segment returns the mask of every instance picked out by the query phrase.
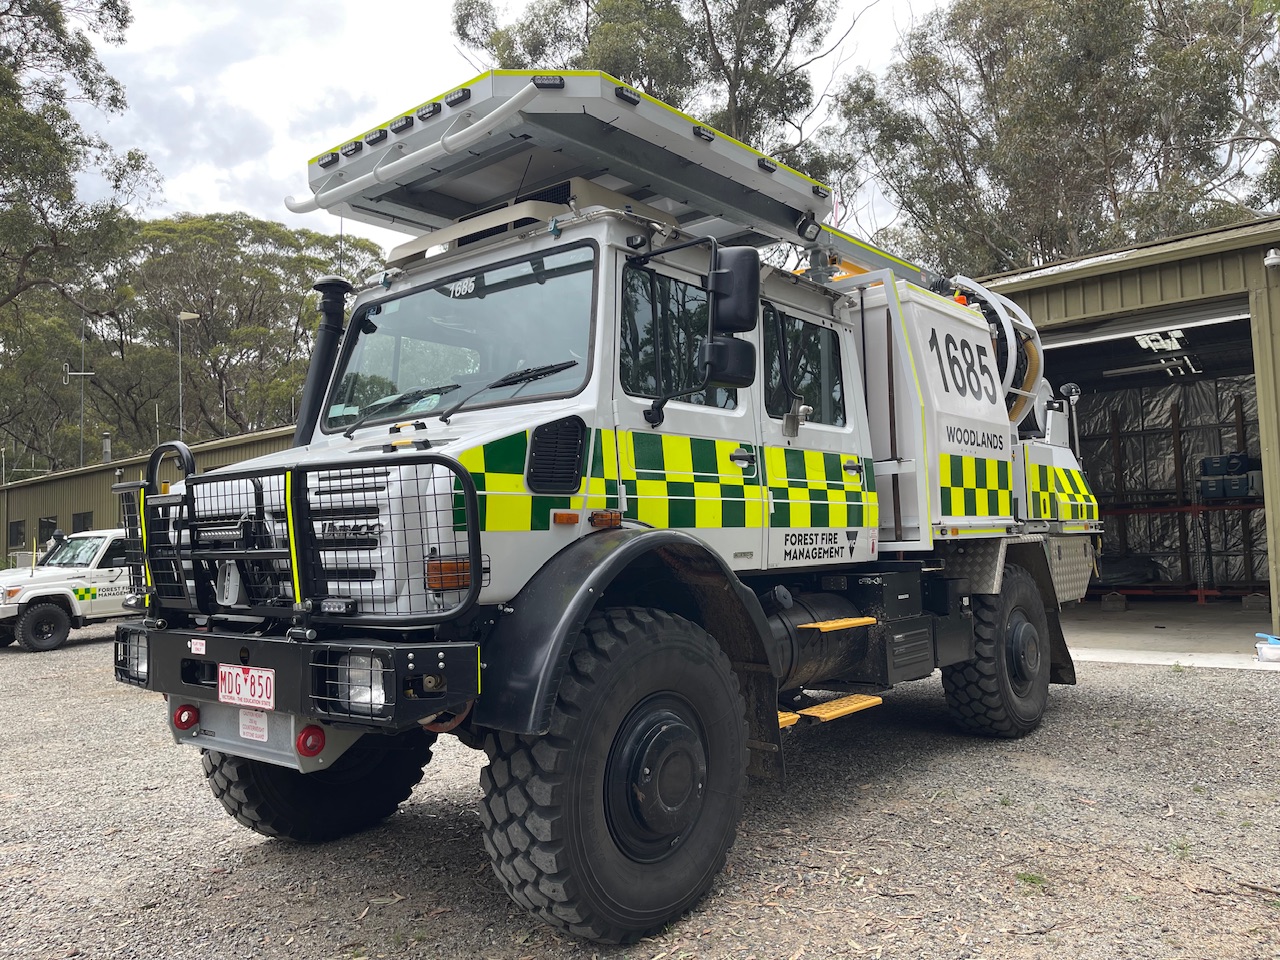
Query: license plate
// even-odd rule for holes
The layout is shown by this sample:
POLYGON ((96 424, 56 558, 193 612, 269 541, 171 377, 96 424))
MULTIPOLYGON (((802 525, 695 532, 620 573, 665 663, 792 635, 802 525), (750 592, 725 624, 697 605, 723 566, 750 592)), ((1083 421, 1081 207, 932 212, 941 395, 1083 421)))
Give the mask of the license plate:
POLYGON ((274 710, 274 669, 224 664, 219 663, 218 700, 224 703, 253 708, 269 710, 274 710))

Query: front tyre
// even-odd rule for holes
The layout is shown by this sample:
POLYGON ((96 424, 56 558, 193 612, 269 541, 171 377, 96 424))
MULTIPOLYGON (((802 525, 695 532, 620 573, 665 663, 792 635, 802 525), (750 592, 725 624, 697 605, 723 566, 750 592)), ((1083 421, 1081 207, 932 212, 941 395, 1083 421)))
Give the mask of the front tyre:
POLYGON ((1031 573, 1011 563, 1004 568, 1002 593, 973 596, 975 656, 972 660, 942 668, 942 678, 948 706, 955 722, 965 730, 984 735, 1010 739, 1025 736, 1039 725, 1047 705, 1050 667, 1050 636, 1042 599, 1031 573))
POLYGON ((15 634, 20 645, 30 652, 44 652, 51 651, 61 646, 68 639, 71 623, 68 611, 58 604, 50 602, 40 602, 31 604, 20 617, 15 628, 15 634))
POLYGON ((485 746, 490 762, 481 776, 484 842, 499 880, 515 902, 547 922, 582 938, 611 943, 632 942, 664 926, 703 897, 726 860, 742 812, 747 756, 745 709, 738 682, 724 653, 704 630, 684 619, 659 610, 620 608, 592 614, 579 638, 553 709, 549 731, 544 737, 490 733, 485 746))
POLYGON ((271 763, 223 754, 212 750, 203 752, 203 768, 213 794, 233 818, 262 835, 309 843, 329 841, 370 827, 392 814, 421 779, 437 735, 424 731, 414 731, 390 737, 368 734, 350 748, 328 769, 306 774, 271 763))

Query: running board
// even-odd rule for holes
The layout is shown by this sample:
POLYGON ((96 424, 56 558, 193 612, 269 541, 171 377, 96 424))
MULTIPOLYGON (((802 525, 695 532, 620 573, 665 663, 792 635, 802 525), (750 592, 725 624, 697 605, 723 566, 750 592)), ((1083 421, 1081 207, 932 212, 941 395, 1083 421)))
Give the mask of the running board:
POLYGON ((815 629, 823 633, 874 625, 879 621, 873 617, 852 617, 797 625, 797 629, 815 629))
POLYGON ((801 722, 812 723, 826 722, 883 704, 882 697, 860 694, 855 694, 807 707, 795 712, 779 711, 779 728, 788 728, 801 722))

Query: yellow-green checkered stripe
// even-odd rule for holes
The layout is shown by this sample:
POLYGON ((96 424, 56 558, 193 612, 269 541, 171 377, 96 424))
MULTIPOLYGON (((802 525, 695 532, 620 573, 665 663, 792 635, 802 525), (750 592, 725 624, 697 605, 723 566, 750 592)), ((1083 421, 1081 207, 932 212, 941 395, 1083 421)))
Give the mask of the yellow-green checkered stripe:
POLYGON ((73 592, 77 601, 85 601, 97 599, 97 591, 96 587, 88 587, 84 588, 74 588, 73 592))
POLYGON ((766 484, 771 500, 770 526, 774 528, 822 528, 873 527, 878 526, 878 504, 872 460, 846 454, 823 451, 770 447, 765 450, 766 484), (861 477, 844 471, 844 462, 857 459, 863 467, 861 477))
POLYGON ((735 441, 629 431, 618 433, 620 479, 627 494, 626 518, 656 527, 671 528, 750 528, 763 526, 763 498, 754 467, 740 467, 729 456, 740 448, 758 457, 759 451, 753 444, 735 441))
MULTIPOLYGON (((469 472, 476 487, 479 512, 478 521, 480 531, 525 531, 550 529, 553 512, 560 510, 616 509, 618 501, 618 466, 613 431, 594 430, 592 434, 590 456, 583 462, 583 488, 570 495, 544 495, 531 492, 526 483, 529 432, 520 432, 466 451, 459 456, 459 461, 469 472)), ((454 528, 462 531, 466 526, 465 508, 459 486, 455 485, 454 528)))
POLYGON ((1028 464, 1027 470, 1029 517, 1033 519, 1058 520, 1099 520, 1098 503, 1081 471, 1073 469, 1037 464, 1028 464))
POLYGON ((1012 517, 1013 507, 1012 465, 1005 460, 946 454, 941 454, 939 464, 940 515, 950 517, 1012 517))

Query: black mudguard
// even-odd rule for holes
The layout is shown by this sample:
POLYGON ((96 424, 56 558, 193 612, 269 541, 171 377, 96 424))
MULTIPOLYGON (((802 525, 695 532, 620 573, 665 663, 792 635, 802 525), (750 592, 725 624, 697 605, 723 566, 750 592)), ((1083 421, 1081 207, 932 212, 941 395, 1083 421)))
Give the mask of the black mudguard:
POLYGON ((527 735, 546 734, 554 701, 572 649, 588 617, 615 579, 641 558, 653 553, 694 597, 704 623, 737 664, 755 664, 757 670, 778 676, 766 619, 757 597, 716 554, 694 537, 677 529, 619 529, 602 531, 577 540, 547 562, 508 605, 512 612, 502 616, 482 645, 483 674, 482 691, 472 715, 475 725, 527 735))

